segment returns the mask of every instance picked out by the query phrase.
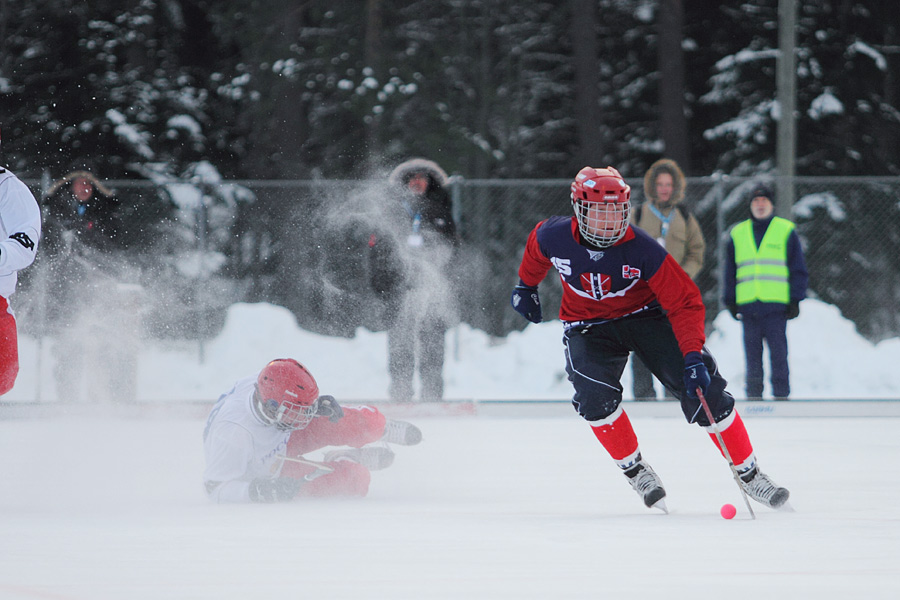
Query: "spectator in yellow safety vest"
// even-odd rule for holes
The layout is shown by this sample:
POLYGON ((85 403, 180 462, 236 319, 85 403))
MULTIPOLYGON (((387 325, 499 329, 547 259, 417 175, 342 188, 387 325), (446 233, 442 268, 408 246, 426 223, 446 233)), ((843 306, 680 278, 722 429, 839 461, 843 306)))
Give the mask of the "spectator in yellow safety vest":
POLYGON ((787 400, 790 394, 786 322, 799 316, 799 302, 806 297, 808 275, 800 240, 791 221, 775 216, 774 194, 769 184, 759 183, 752 187, 750 198, 751 218, 737 224, 732 228, 727 243, 724 264, 724 303, 733 317, 742 322, 746 372, 746 395, 749 400, 762 400, 764 386, 763 355, 763 341, 769 349, 771 373, 771 391, 776 400, 787 400))

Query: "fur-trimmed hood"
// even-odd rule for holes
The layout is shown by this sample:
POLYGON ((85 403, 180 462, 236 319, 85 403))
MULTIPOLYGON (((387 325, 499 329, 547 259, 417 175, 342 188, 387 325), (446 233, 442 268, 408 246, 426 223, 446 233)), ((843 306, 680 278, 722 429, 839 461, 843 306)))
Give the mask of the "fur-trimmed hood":
POLYGON ((416 173, 422 173, 426 175, 431 179, 433 183, 443 187, 447 184, 449 178, 447 174, 438 164, 433 161, 422 158, 413 158, 402 163, 395 168, 389 176, 389 182, 393 185, 401 185, 406 184, 412 175, 416 173))
POLYGON ((82 178, 87 179, 92 185, 97 192, 106 197, 111 197, 113 194, 112 190, 104 185, 95 175, 87 171, 80 170, 74 171, 68 174, 61 179, 53 183, 46 193, 45 197, 51 196, 58 192, 62 187, 77 179, 82 178))
POLYGON ((644 192, 647 199, 655 203, 657 199, 656 195, 655 184, 656 177, 661 173, 668 173, 673 176, 674 188, 671 204, 673 206, 681 202, 684 198, 686 186, 686 180, 683 172, 676 162, 670 159, 660 159, 652 164, 645 174, 644 179, 644 192))

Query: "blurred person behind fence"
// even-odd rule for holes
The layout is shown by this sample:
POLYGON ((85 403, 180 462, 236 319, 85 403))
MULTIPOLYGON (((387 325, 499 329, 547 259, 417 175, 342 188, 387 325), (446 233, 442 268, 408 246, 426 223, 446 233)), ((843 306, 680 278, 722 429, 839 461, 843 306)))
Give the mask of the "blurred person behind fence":
POLYGON ((445 187, 449 177, 435 162, 415 157, 398 165, 389 176, 390 196, 384 210, 387 222, 369 238, 371 287, 384 303, 388 329, 389 396, 393 401, 405 402, 412 401, 414 373, 418 370, 422 401, 442 400, 444 391, 443 371, 446 329, 456 320, 456 307, 451 290, 454 278, 451 273, 455 270, 454 259, 459 243, 450 197, 445 187))
POLYGON ((55 359, 54 374, 59 399, 72 402, 80 400, 85 393, 95 399, 132 401, 136 394, 137 312, 135 286, 123 283, 120 252, 127 246, 120 213, 120 205, 112 190, 91 172, 77 169, 53 183, 42 198, 46 224, 47 292, 46 331, 55 338, 53 354, 55 359))
MULTIPOLYGON (((686 179, 679 165, 671 159, 660 159, 652 164, 645 174, 643 184, 646 201, 635 208, 631 222, 642 229, 663 246, 691 278, 695 280, 703 266, 705 243, 700 225, 695 217, 683 204, 686 187, 686 179)), ((633 395, 636 400, 656 400, 652 373, 637 355, 632 355, 633 395)), ((672 392, 664 387, 665 398, 676 399, 672 392)))

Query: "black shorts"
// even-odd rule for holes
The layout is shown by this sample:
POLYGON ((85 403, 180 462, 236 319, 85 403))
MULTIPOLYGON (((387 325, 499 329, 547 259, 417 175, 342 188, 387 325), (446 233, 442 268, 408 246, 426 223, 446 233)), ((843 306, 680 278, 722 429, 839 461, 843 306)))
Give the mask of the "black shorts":
MULTIPOLYGON (((683 412, 688 422, 708 426, 708 419, 698 400, 688 398, 684 390, 684 359, 669 321, 660 308, 644 311, 639 314, 611 321, 572 327, 565 332, 563 341, 565 346, 566 370, 575 390, 572 403, 581 416, 590 422, 608 417, 616 410, 622 399, 622 388, 620 380, 630 352, 635 352, 667 389, 680 399, 683 412)), ((734 399, 726 389, 727 382, 718 371, 717 364, 705 346, 702 351, 703 360, 709 371, 712 380, 705 396, 717 423, 728 416, 734 408, 734 399)))

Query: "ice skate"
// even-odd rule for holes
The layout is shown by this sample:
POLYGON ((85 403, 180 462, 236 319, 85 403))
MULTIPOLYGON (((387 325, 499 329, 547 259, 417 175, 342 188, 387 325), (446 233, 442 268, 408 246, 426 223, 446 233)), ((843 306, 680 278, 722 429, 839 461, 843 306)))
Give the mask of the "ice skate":
POLYGON ((664 500, 666 493, 660 479, 653 469, 641 459, 636 465, 625 471, 625 474, 631 486, 642 498, 645 505, 649 508, 657 508, 668 514, 664 500))
POLYGON ((755 466, 746 473, 740 475, 741 485, 747 495, 764 505, 776 509, 782 507, 787 501, 790 495, 789 491, 785 488, 777 486, 769 477, 760 471, 755 466))
POLYGON ((369 447, 334 450, 325 454, 324 459, 325 463, 334 461, 349 460, 355 462, 373 471, 380 470, 390 467, 394 460, 394 453, 388 446, 369 446, 369 447))
POLYGON ((422 433, 420 429, 413 424, 403 421, 387 419, 383 436, 381 441, 408 446, 415 445, 421 442, 422 438, 422 433))

